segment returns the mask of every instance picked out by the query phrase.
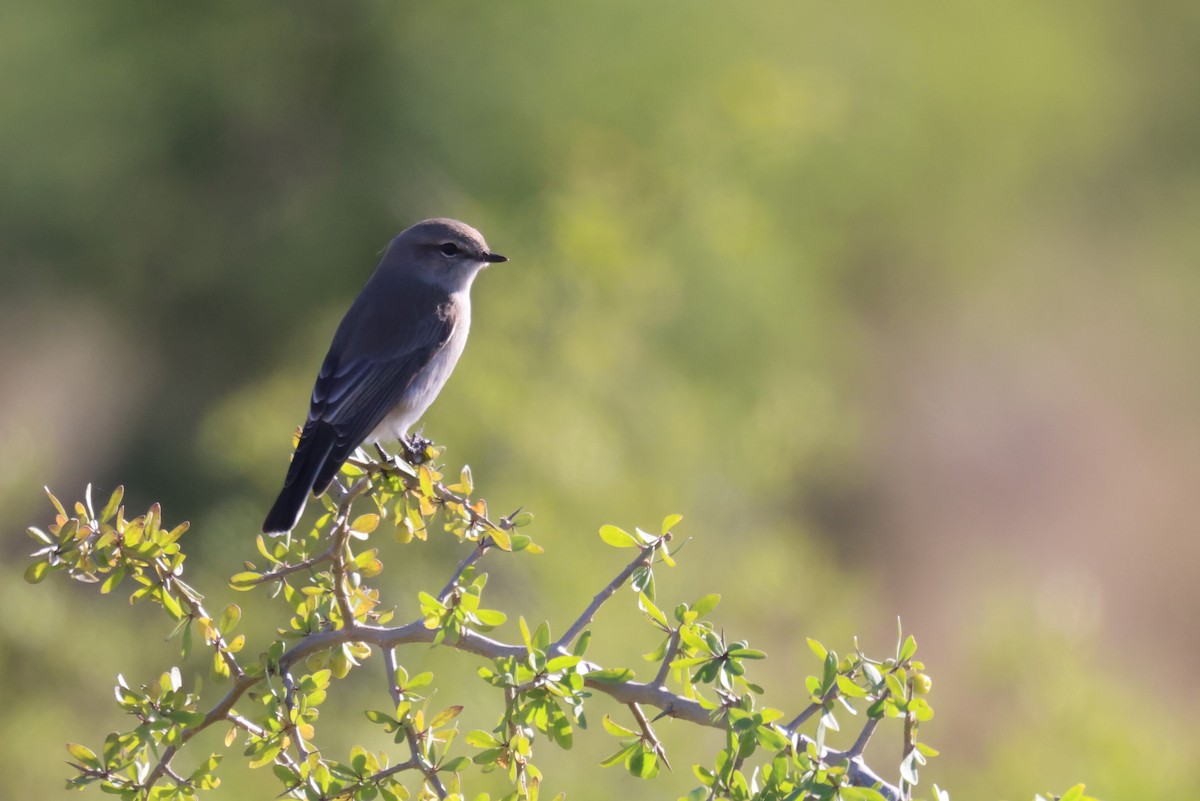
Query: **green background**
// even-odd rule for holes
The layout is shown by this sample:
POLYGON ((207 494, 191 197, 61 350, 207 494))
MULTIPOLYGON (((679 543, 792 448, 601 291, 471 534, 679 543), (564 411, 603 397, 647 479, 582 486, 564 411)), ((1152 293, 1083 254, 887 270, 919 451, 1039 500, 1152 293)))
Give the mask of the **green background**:
MULTIPOLYGON (((475 224, 510 261, 477 281, 472 342, 424 427, 452 467, 468 462, 494 513, 529 507, 545 556, 491 561, 490 604, 563 629, 625 558, 595 537, 600 523, 651 528, 667 513, 684 513, 682 566, 659 580, 663 604, 720 591, 716 620, 772 657, 754 668, 774 707, 802 707, 804 674, 818 671, 806 635, 844 651, 856 633, 869 654, 889 650, 899 615, 933 674, 936 717, 921 734, 944 754, 921 774, 961 799, 1022 798, 1082 781, 1101 799, 1191 797, 1200 783, 1197 695, 1200 450, 1200 5, 1193 2, 826 3, 341 3, 83 4, 52 1, 0 7, 0 509, 4 526, 0 627, 0 758, 8 797, 53 798, 67 774, 65 740, 95 745, 124 723, 111 697, 116 674, 145 683, 179 659, 162 616, 59 580, 34 588, 19 580, 32 543, 19 532, 49 519, 42 483, 69 499, 124 483, 133 509, 161 500, 168 521, 191 520, 189 568, 214 608, 236 598, 223 581, 254 555, 253 536, 285 470, 289 443, 332 329, 394 232, 423 217, 447 214, 475 224)), ((716 740, 661 723, 676 771, 647 784, 595 765, 614 745, 599 727, 600 700, 572 755, 540 749, 548 789, 575 799, 677 797, 696 784, 688 769, 716 740)), ((457 554, 442 543, 383 551, 385 596, 411 616, 417 588, 440 588, 457 554)), ((386 704, 375 664, 332 691, 325 744, 342 757, 367 724, 355 710, 386 704)), ((635 667, 656 642, 624 592, 596 628, 596 656, 635 667)), ((468 703, 467 727, 486 726, 494 708, 469 659, 443 659, 417 648, 401 661, 469 682, 469 693, 443 689, 439 701, 468 703)), ((233 752, 213 798, 272 797, 272 777, 240 767, 233 752)), ((900 735, 883 729, 870 762, 894 780, 900 735)), ((266 620, 247 648, 259 648, 279 620, 266 620)))

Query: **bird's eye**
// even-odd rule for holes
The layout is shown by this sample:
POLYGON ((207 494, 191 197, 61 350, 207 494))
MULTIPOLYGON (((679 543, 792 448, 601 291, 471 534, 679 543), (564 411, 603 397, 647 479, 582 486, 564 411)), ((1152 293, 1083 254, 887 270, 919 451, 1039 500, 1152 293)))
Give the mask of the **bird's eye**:
POLYGON ((439 247, 439 251, 445 256, 450 257, 457 255, 460 251, 459 246, 452 242, 448 242, 443 244, 439 247))

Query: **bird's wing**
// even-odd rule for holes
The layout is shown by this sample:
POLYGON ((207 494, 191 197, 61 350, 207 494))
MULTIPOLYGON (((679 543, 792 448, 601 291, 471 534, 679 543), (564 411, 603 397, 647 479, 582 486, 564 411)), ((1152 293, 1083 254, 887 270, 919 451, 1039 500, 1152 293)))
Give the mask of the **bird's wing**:
POLYGON ((339 465, 399 402, 414 379, 425 368, 451 337, 458 322, 457 309, 452 303, 439 304, 437 314, 407 315, 385 329, 386 342, 360 348, 359 354, 348 354, 333 346, 320 370, 314 387, 308 419, 309 425, 326 424, 333 428, 336 438, 329 460, 339 465))

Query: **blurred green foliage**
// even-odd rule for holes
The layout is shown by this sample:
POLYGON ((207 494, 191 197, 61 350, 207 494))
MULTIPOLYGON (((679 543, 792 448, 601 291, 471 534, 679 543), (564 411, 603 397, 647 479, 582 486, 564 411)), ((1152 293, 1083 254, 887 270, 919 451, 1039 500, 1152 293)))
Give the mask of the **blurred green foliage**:
MULTIPOLYGON (((495 573, 488 592, 556 621, 597 573, 593 554, 573 544, 604 520, 654 521, 671 509, 687 513, 701 558, 679 595, 717 590, 751 642, 771 643, 775 666, 808 654, 800 635, 881 642, 898 612, 938 669, 939 713, 928 734, 944 753, 927 777, 965 797, 1020 797, 1083 780, 1099 798, 1172 797, 1200 784, 1194 691, 1168 703, 1146 693, 1146 680, 1181 680, 1200 651, 1192 542, 1196 428, 1200 186, 1200 5, 1183 0, 894 6, 770 1, 748 8, 688 2, 512 5, 49 3, 0 6, 0 442, 0 506, 13 531, 38 514, 41 486, 130 485, 135 507, 158 501, 193 524, 193 570, 218 582, 253 551, 253 532, 285 468, 291 430, 302 418, 313 374, 337 320, 392 234, 419 218, 445 213, 471 222, 511 261, 476 284, 474 338, 424 431, 486 479, 496 508, 532 507, 548 553, 522 574, 495 573), (965 481, 1060 445, 1078 425, 1087 444, 1056 469, 978 485, 965 481), (1100 510, 1076 527, 1043 512, 1048 496, 1100 510), (1129 512, 1103 503, 1146 483, 1153 502, 1129 512), (937 510, 983 496, 987 517, 938 517, 937 510), (1076 493, 1061 475, 1093 475, 1097 465, 1123 465, 1076 493), (979 462, 935 461, 953 445, 979 462), (928 579, 918 588, 897 579, 914 570, 928 579)), ((28 542, 12 537, 0 586, 0 745, 12 795, 41 797, 63 777, 61 743, 81 731, 120 725, 106 699, 115 671, 138 683, 156 682, 166 648, 107 603, 80 608, 66 587, 30 589, 19 579, 28 542)), ((572 798, 642 792, 596 768, 572 798)), ((432 542, 410 568, 442 570, 452 555, 432 542)), ((763 677, 771 693, 800 692, 792 670, 763 677)), ((216 793, 240 798, 236 776, 216 793)))

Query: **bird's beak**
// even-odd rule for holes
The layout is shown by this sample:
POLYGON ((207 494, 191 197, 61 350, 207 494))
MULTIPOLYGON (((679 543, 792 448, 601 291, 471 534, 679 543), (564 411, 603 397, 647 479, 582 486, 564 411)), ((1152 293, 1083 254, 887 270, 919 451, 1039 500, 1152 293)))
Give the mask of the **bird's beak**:
POLYGON ((495 253, 487 252, 483 254, 483 260, 490 263, 500 263, 507 262, 508 258, 502 255, 495 253))

